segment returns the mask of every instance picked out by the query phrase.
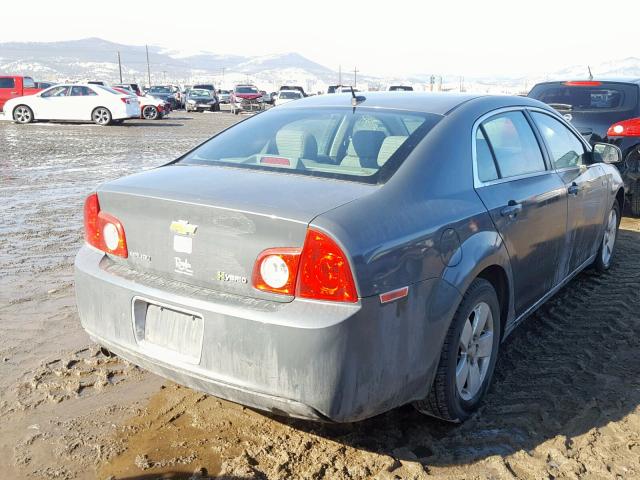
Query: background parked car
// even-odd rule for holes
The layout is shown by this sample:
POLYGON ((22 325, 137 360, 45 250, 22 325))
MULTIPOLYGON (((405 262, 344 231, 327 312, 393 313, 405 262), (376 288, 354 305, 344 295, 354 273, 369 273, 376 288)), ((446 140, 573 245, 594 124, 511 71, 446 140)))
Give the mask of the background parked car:
POLYGON ((118 87, 125 88, 133 92, 137 95, 141 95, 143 94, 138 84, 134 83, 126 83, 124 84, 114 84, 113 87, 118 87))
POLYGON ((3 111, 5 103, 10 99, 27 95, 31 95, 41 91, 36 85, 32 78, 27 76, 0 76, 0 111, 3 111))
POLYGON ((36 81, 35 84, 36 89, 38 89, 43 90, 51 87, 57 84, 57 82, 52 82, 36 81))
POLYGON ((229 104, 231 100, 231 90, 218 90, 217 94, 218 96, 219 102, 222 104, 229 104))
POLYGON ((302 95, 304 97, 308 96, 307 95, 304 90, 301 86, 291 85, 282 85, 279 90, 279 91, 288 90, 295 90, 299 91, 302 95))
POLYGON ((192 111, 201 112, 205 110, 216 111, 219 109, 219 105, 211 90, 196 88, 191 88, 188 92, 186 96, 185 109, 187 112, 192 111))
POLYGON ((169 103, 171 109, 175 109, 180 108, 180 104, 174 93, 173 89, 169 86, 155 85, 157 86, 151 86, 146 93, 169 103))
POLYGON ((243 112, 254 112, 264 110, 264 104, 262 101, 262 95, 255 85, 247 84, 240 84, 235 86, 231 98, 232 108, 232 112, 236 114, 243 112))
POLYGON ((260 91, 261 95, 262 95, 261 99, 263 103, 267 104, 271 104, 272 102, 272 98, 270 94, 266 91, 260 91))
POLYGON ((159 120, 169 113, 169 111, 166 106, 165 102, 155 97, 144 95, 145 96, 138 95, 129 88, 124 88, 113 85, 113 89, 127 95, 136 95, 140 104, 140 118, 151 120, 159 120))
POLYGON ((640 216, 640 80, 615 81, 599 80, 582 80, 578 81, 564 81, 546 82, 535 85, 529 93, 529 97, 545 102, 554 108, 570 121, 591 144, 598 142, 607 142, 618 146, 622 151, 624 161, 618 165, 624 180, 629 199, 630 210, 635 216, 640 216))
POLYGON ((392 85, 388 87, 388 91, 412 91, 414 90, 412 86, 404 85, 392 85))
POLYGON ((281 90, 278 95, 275 101, 275 106, 277 106, 296 100, 303 98, 303 95, 297 90, 281 90))
POLYGON ((111 88, 92 84, 60 84, 36 94, 12 99, 5 104, 6 112, 10 113, 15 122, 24 124, 39 120, 92 121, 99 125, 107 125, 117 123, 130 118, 138 118, 140 114, 140 105, 136 96, 132 94, 124 94, 111 88))

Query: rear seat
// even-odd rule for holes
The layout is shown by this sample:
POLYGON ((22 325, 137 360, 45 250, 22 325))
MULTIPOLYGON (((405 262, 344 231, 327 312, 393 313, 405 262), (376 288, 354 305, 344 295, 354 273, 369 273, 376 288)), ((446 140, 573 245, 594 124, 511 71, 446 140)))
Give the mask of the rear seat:
POLYGON ((379 151, 385 139, 385 132, 374 130, 361 130, 354 133, 348 145, 346 155, 341 162, 341 166, 360 168, 378 168, 377 161, 379 151))
POLYGON ((377 166, 382 167, 406 140, 409 137, 405 136, 387 136, 383 141, 377 156, 377 166))

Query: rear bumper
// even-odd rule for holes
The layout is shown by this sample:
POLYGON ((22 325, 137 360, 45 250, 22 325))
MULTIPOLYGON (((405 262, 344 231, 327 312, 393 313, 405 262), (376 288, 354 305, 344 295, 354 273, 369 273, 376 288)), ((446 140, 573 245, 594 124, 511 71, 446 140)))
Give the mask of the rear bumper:
POLYGON ((289 304, 230 296, 134 272, 122 265, 117 265, 100 252, 85 245, 76 256, 76 294, 81 323, 95 341, 140 366, 179 383, 215 396, 260 409, 307 419, 343 422, 361 420, 427 395, 431 384, 450 317, 459 300, 458 291, 442 280, 429 280, 413 286, 410 296, 403 302, 381 306, 377 298, 367 298, 356 304, 336 304, 296 299, 289 304), (201 315, 204 323, 202 348, 197 361, 189 361, 180 355, 148 348, 135 337, 132 301, 138 297, 201 315), (448 305, 433 310, 425 305, 448 305), (430 302, 435 295, 440 300, 430 302))

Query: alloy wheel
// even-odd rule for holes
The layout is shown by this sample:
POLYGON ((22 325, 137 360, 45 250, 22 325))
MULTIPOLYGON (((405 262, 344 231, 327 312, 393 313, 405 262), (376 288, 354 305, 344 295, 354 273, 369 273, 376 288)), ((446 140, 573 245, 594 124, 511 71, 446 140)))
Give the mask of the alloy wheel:
POLYGON ((603 237, 602 254, 602 261, 604 265, 608 265, 611 259, 616 239, 617 231, 617 213, 615 209, 611 209, 603 237))
POLYGON ((94 111, 93 117, 94 121, 94 122, 100 125, 106 125, 109 123, 110 119, 110 115, 107 109, 103 108, 99 108, 94 111))
POLYGON ((15 109, 14 115, 14 120, 20 123, 29 123, 32 119, 32 114, 29 108, 24 106, 20 106, 15 109))
POLYGON ((466 320, 460 335, 456 368, 456 387, 461 398, 466 401, 471 401, 481 389, 489 368, 493 351, 494 319, 488 303, 480 302, 473 309, 466 320))
POLYGON ((155 107, 151 106, 145 106, 143 110, 143 116, 145 119, 154 120, 157 116, 157 111, 155 107))

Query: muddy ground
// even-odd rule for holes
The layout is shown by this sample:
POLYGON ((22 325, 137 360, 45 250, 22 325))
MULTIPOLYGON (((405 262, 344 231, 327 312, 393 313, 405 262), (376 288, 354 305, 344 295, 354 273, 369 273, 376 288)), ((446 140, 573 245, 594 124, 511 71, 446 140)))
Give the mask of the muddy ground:
POLYGON ((74 305, 72 261, 80 242, 83 197, 103 181, 162 164, 237 120, 226 113, 175 114, 159 122, 135 121, 121 127, 51 124, 20 126, 0 121, 0 478, 135 479, 218 477, 232 479, 277 478, 430 478, 455 479, 640 478, 640 220, 624 218, 615 263, 610 273, 600 277, 591 272, 582 273, 503 344, 495 380, 484 406, 470 421, 458 427, 419 415, 409 406, 354 425, 322 425, 273 417, 172 384, 115 358, 105 357, 89 340, 80 327, 74 305))

